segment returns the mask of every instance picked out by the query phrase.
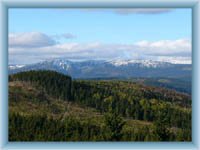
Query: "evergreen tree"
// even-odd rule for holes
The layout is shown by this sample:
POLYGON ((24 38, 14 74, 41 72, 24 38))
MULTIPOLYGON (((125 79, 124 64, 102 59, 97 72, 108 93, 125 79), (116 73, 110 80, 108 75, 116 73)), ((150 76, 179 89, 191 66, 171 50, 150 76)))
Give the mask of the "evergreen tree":
POLYGON ((122 129, 125 123, 122 118, 118 115, 116 114, 118 113, 112 112, 114 113, 109 113, 105 115, 105 124, 106 126, 109 130, 110 131, 110 135, 108 136, 110 136, 109 140, 118 141, 122 138, 123 134, 122 133, 122 129))
POLYGON ((167 125, 166 112, 161 111, 158 113, 158 117, 157 119, 154 123, 154 135, 155 133, 158 137, 159 141, 168 141, 170 137, 169 128, 168 130, 167 125))

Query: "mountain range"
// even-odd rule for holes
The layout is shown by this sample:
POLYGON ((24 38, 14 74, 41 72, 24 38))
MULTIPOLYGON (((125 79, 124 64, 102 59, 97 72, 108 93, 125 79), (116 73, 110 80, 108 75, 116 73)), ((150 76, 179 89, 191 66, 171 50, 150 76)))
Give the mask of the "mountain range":
POLYGON ((192 65, 190 64, 175 64, 168 62, 148 60, 98 60, 76 61, 71 61, 67 59, 61 58, 63 59, 56 59, 48 60, 37 63, 25 65, 10 65, 8 66, 9 74, 12 74, 25 71, 34 70, 51 70, 59 72, 68 75, 72 76, 72 78, 90 79, 95 78, 121 78, 144 77, 177 77, 175 78, 184 77, 191 77, 192 71, 192 65))

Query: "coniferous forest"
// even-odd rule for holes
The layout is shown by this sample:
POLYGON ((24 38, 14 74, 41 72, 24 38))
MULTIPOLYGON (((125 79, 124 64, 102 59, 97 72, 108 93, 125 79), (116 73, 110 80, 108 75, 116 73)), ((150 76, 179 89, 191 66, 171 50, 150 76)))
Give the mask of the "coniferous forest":
POLYGON ((30 71, 9 75, 9 141, 191 141, 191 95, 179 92, 172 89, 140 84, 131 80, 89 80, 73 79, 69 76, 64 75, 53 71, 44 71, 30 71))

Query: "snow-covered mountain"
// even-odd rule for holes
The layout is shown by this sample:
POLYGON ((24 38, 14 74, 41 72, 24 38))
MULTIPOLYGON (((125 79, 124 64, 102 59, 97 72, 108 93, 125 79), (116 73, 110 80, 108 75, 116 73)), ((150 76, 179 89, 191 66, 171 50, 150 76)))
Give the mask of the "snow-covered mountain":
POLYGON ((25 65, 10 65, 9 68, 9 72, 10 74, 24 71, 33 70, 52 70, 72 76, 74 78, 120 78, 141 77, 164 77, 191 76, 191 71, 192 67, 191 64, 174 64, 167 62, 156 61, 150 60, 112 60, 108 61, 100 60, 76 61, 70 61, 66 59, 52 59, 54 60, 49 60, 41 62, 35 64, 25 65))
POLYGON ((115 66, 123 66, 130 65, 134 66, 137 65, 141 67, 142 69, 142 67, 151 68, 164 67, 172 65, 170 64, 172 63, 158 61, 148 60, 115 60, 113 61, 107 61, 110 63, 114 65, 115 66))

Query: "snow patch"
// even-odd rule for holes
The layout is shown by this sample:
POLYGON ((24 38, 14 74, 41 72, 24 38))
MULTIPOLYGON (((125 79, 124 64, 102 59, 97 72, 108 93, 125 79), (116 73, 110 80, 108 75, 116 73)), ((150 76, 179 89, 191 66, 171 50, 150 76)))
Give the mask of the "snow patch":
POLYGON ((16 69, 24 67, 26 65, 9 65, 9 69, 16 69))

